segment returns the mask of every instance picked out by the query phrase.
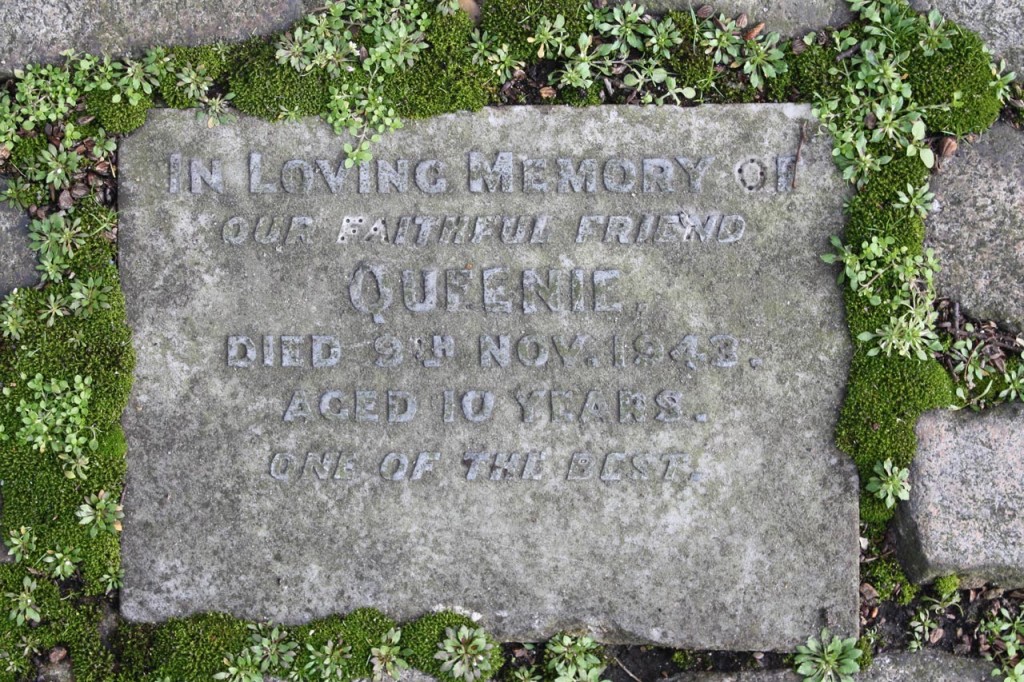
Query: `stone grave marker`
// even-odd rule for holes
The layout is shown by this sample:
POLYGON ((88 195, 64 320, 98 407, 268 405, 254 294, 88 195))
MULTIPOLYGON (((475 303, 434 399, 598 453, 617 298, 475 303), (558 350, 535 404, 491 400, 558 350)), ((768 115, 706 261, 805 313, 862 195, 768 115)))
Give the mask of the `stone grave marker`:
POLYGON ((374 147, 374 161, 347 170, 340 158, 341 141, 319 120, 273 125, 245 118, 211 131, 186 112, 160 111, 121 147, 120 265, 138 357, 136 382, 124 422, 129 443, 122 611, 130 619, 147 621, 211 610, 292 623, 372 605, 403 621, 439 605, 474 610, 500 639, 537 640, 564 628, 588 628, 603 639, 717 649, 789 649, 825 625, 846 634, 857 631, 858 524, 856 472, 832 442, 850 351, 835 274, 818 258, 842 224, 842 203, 848 195, 805 105, 745 105, 708 108, 507 108, 413 122, 374 147))

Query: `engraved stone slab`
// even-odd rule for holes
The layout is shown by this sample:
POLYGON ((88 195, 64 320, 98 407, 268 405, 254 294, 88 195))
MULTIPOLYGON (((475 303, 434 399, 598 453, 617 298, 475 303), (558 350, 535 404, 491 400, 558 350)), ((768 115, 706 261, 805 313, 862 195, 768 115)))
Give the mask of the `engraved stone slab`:
POLYGON ((97 0, 65 0, 61 2, 40 2, 36 0, 4 0, 0 5, 0 74, 9 74, 29 63, 58 61, 63 51, 69 49, 116 56, 142 52, 157 45, 213 43, 219 41, 241 41, 254 34, 266 34, 284 29, 302 16, 304 9, 301 0, 97 0))
POLYGON ((248 119, 208 131, 186 112, 157 112, 121 151, 121 265, 138 355, 136 386, 124 421, 130 445, 123 554, 126 576, 121 609, 130 619, 153 620, 211 609, 292 622, 372 604, 403 621, 440 604, 471 609, 501 638, 535 640, 562 628, 588 627, 603 639, 722 649, 790 648, 823 625, 854 633, 857 621, 857 492, 853 466, 833 448, 833 429, 844 386, 849 348, 833 273, 818 258, 840 226, 845 189, 830 161, 830 140, 813 137, 808 107, 784 105, 693 108, 506 108, 412 123, 375 147, 375 161, 348 170, 338 161, 341 142, 317 120, 276 126, 248 119))

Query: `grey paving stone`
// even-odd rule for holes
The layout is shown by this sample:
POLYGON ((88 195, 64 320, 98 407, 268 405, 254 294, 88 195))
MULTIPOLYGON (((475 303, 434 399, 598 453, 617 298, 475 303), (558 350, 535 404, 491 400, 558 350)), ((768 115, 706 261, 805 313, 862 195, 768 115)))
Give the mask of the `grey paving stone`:
MULTIPOLYGON (((959 657, 943 652, 927 649, 920 652, 912 653, 886 654, 878 656, 870 667, 856 676, 857 682, 984 682, 992 679, 989 675, 993 665, 984 660, 959 657)), ((789 671, 771 671, 730 674, 724 673, 707 673, 683 674, 672 678, 667 682, 801 682, 801 677, 789 671)))
POLYGON ((972 144, 963 144, 938 175, 932 177, 931 186, 936 195, 936 209, 927 220, 927 245, 935 249, 942 266, 937 278, 938 292, 960 301, 968 313, 984 319, 993 319, 1012 329, 1024 331, 1024 188, 1020 181, 1024 174, 1024 134, 1001 121, 972 144))
MULTIPOLYGON (((14 288, 34 286, 38 281, 35 269, 36 262, 35 255, 29 247, 28 232, 29 221, 24 212, 9 207, 6 203, 0 202, 0 300, 14 288)), ((0 179, 0 191, 3 187, 3 183, 0 179)))
POLYGON ((28 63, 57 61, 66 49, 119 56, 142 52, 155 45, 212 43, 218 41, 240 41, 254 34, 267 34, 284 28, 303 15, 303 0, 94 0, 64 0, 60 2, 41 2, 37 0, 4 0, 0 5, 0 73, 10 73, 28 63))
POLYGON ((911 468, 911 498, 900 506, 897 517, 900 557, 912 579, 924 582, 939 576, 955 573, 973 581, 991 581, 1007 587, 1024 587, 1024 482, 1021 477, 1024 465, 1024 405, 1007 404, 983 413, 936 411, 924 414, 917 427, 920 448, 911 468))
POLYGON ((786 105, 700 108, 506 108, 416 122, 380 143, 360 185, 359 170, 338 171, 339 140, 318 120, 278 126, 246 118, 209 131, 186 112, 158 111, 120 150, 121 267, 138 357, 136 384, 124 422, 130 445, 123 556, 127 574, 121 609, 130 619, 151 620, 211 609, 292 623, 369 604, 405 621, 441 603, 480 612, 485 626, 502 638, 533 642, 564 628, 589 628, 604 641, 646 641, 713 649, 788 649, 825 623, 852 633, 857 619, 857 491, 853 466, 833 445, 833 429, 845 382, 849 345, 833 271, 818 258, 840 225, 846 189, 831 161, 830 140, 813 136, 803 145, 795 191, 790 170, 810 108, 786 105), (436 297, 420 289, 437 272, 436 297), (509 164, 490 179, 481 165, 509 164))

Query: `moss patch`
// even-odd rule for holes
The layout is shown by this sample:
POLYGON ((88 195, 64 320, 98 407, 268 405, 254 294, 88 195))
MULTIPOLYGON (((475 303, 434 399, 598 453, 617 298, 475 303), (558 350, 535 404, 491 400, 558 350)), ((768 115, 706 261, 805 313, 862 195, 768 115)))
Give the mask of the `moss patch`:
POLYGON ((538 61, 536 48, 527 40, 534 35, 537 24, 541 18, 546 17, 553 20, 559 13, 565 17, 565 31, 570 38, 569 42, 575 44, 576 39, 580 34, 589 32, 589 24, 587 18, 589 3, 585 0, 488 0, 483 3, 480 25, 481 29, 491 35, 499 46, 507 44, 509 48, 509 53, 514 59, 534 63, 538 61))
POLYGON ((236 95, 233 104, 242 112, 271 121, 292 117, 318 116, 326 111, 329 97, 327 79, 319 69, 306 73, 300 73, 290 66, 278 64, 275 55, 276 49, 273 43, 260 38, 254 38, 238 47, 234 53, 235 70, 228 79, 229 87, 236 95))
POLYGON ((171 48, 168 52, 167 72, 159 79, 159 92, 166 105, 173 108, 187 108, 195 105, 194 99, 188 94, 187 89, 180 84, 179 73, 186 69, 191 69, 211 79, 213 84, 222 84, 228 67, 227 51, 223 46, 210 45, 197 47, 183 46, 171 48))
MULTIPOLYGON (((473 630, 479 627, 468 617, 448 611, 427 614, 403 629, 403 643, 413 651, 409 661, 411 665, 443 682, 459 682, 450 672, 442 671, 442 661, 434 657, 439 650, 438 644, 444 640, 448 627, 457 630, 462 625, 473 630)), ((490 651, 491 672, 478 679, 482 680, 490 679, 501 668, 503 659, 501 649, 497 642, 490 640, 493 647, 490 651)))
POLYGON ((386 99, 394 104, 398 115, 409 118, 425 118, 461 110, 475 111, 486 105, 490 99, 489 72, 483 67, 473 64, 466 47, 474 27, 472 19, 464 11, 451 15, 436 15, 425 37, 430 46, 410 69, 397 73, 385 83, 384 92, 386 99))
POLYGON ((96 89, 87 94, 86 101, 87 110, 94 115, 106 131, 113 134, 128 134, 145 124, 147 111, 154 105, 150 97, 143 95, 136 105, 132 105, 125 99, 119 102, 114 102, 115 91, 96 89))
POLYGON ((971 31, 948 22, 955 30, 951 37, 952 49, 938 51, 932 56, 926 57, 921 50, 913 50, 906 66, 915 101, 924 106, 944 105, 953 102, 955 93, 960 92, 959 105, 947 109, 928 109, 924 115, 928 128, 934 132, 945 132, 958 136, 985 131, 997 120, 1001 107, 996 91, 992 86, 990 59, 980 38, 971 31))

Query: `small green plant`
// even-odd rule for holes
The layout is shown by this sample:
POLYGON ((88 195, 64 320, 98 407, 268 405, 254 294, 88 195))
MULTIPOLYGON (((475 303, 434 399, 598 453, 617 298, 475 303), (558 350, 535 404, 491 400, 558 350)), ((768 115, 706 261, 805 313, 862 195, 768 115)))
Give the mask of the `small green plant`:
POLYGON ((201 105, 197 110, 197 119, 203 122, 207 128, 211 128, 228 123, 234 120, 235 116, 230 110, 229 105, 231 100, 235 98, 235 93, 230 92, 223 95, 209 96, 205 96, 200 100, 201 105))
POLYGON ((938 624, 932 617, 932 610, 925 606, 921 606, 916 612, 910 623, 910 632, 911 640, 908 644, 909 651, 918 651, 930 642, 932 636, 938 628, 938 624))
POLYGON ((19 679, 29 679, 31 673, 35 672, 34 658, 40 654, 40 641, 30 633, 21 636, 16 645, 0 651, 0 668, 5 672, 14 674, 19 679))
POLYGON ((1007 386, 999 394, 999 399, 1010 401, 1019 400, 1024 401, 1024 363, 1020 363, 1015 367, 1008 369, 1004 374, 1004 380, 1007 386))
POLYGON ((372 682, 382 682, 387 678, 398 680, 404 670, 409 669, 408 657, 413 653, 409 649, 401 646, 401 628, 392 628, 382 636, 381 642, 377 646, 372 648, 369 661, 372 667, 372 682))
POLYGON ((996 91, 1000 103, 1005 104, 1009 101, 1013 93, 1013 86, 1016 76, 1015 72, 1007 72, 1005 60, 1001 60, 998 65, 993 62, 991 67, 993 78, 992 86, 996 91))
POLYGON ((774 78, 781 73, 785 73, 788 69, 783 51, 778 47, 780 35, 774 32, 766 35, 759 35, 753 40, 745 40, 743 52, 734 63, 733 67, 742 66, 743 73, 747 75, 752 87, 759 89, 764 85, 765 81, 774 78))
POLYGON ((673 19, 667 16, 660 19, 652 19, 649 25, 651 29, 641 50, 651 58, 661 61, 669 59, 672 55, 673 50, 684 42, 683 33, 673 19))
MULTIPOLYGON (((379 92, 386 76, 409 69, 427 47, 424 35, 432 21, 430 13, 424 11, 418 0, 358 0, 354 2, 329 0, 323 8, 309 15, 279 42, 275 57, 280 64, 289 66, 302 73, 318 71, 332 78, 360 69, 366 74, 365 84, 344 83, 340 88, 333 85, 326 119, 339 132, 347 130, 357 140, 344 144, 348 167, 371 159, 370 146, 382 133, 400 128, 400 121, 395 113, 393 103, 387 102, 379 92)), ((296 110, 285 107, 282 118, 298 115, 296 110)))
POLYGON ((89 536, 94 538, 101 532, 116 534, 122 530, 121 520, 124 516, 121 505, 115 500, 110 497, 107 491, 102 490, 98 493, 90 495, 76 512, 80 524, 89 526, 89 536))
POLYGON ((474 682, 492 671, 490 660, 490 653, 494 646, 482 628, 472 629, 464 625, 457 628, 446 628, 445 637, 438 645, 439 651, 434 654, 435 658, 442 661, 441 670, 467 682, 474 682))
POLYGON ((832 636, 828 629, 822 629, 820 640, 813 637, 809 638, 806 645, 797 646, 797 654, 794 660, 797 674, 803 676, 805 682, 853 682, 853 675, 861 671, 858 661, 862 653, 858 647, 856 638, 843 639, 838 636, 832 636))
POLYGON ((724 15, 720 15, 716 20, 705 22, 700 42, 706 54, 711 55, 716 64, 727 65, 736 61, 739 57, 744 42, 738 31, 736 22, 724 15))
POLYGON ((38 317, 41 322, 45 320, 47 327, 52 327, 58 319, 68 314, 68 300, 62 295, 51 292, 41 308, 38 317))
POLYGON ((911 184, 906 185, 906 192, 900 191, 897 192, 899 201, 894 204, 896 208, 912 211, 923 219, 927 218, 928 212, 935 195, 934 193, 929 191, 929 185, 927 182, 923 185, 916 188, 911 184))
POLYGON ((290 670, 295 661, 297 655, 298 643, 289 638, 288 632, 277 626, 272 627, 262 624, 248 624, 252 645, 249 649, 253 657, 257 661, 259 670, 264 673, 274 670, 290 670))
POLYGON ((511 669, 509 675, 509 679, 513 682, 543 682, 543 677, 541 669, 535 665, 525 665, 511 669))
POLYGON ((89 277, 84 281, 79 280, 71 282, 71 300, 70 309, 86 319, 93 314, 111 307, 110 298, 112 287, 105 283, 103 277, 89 277))
POLYGON ((10 555, 16 564, 28 560, 35 551, 37 546, 37 538, 32 529, 23 526, 16 530, 11 530, 8 537, 4 542, 10 555))
POLYGON ((347 661, 352 658, 352 647, 341 640, 341 639, 328 641, 320 647, 315 647, 310 644, 306 645, 309 660, 304 667, 305 677, 299 670, 293 670, 289 679, 295 680, 308 679, 310 675, 314 679, 323 680, 346 680, 346 671, 347 661))
POLYGON ((109 570, 101 576, 100 581, 104 588, 106 594, 110 594, 122 588, 124 580, 124 571, 120 567, 116 567, 109 570))
POLYGON ((40 162, 35 171, 34 177, 36 181, 43 182, 57 190, 61 190, 70 186, 73 176, 81 166, 82 160, 78 153, 50 144, 38 157, 40 162))
POLYGON ((857 337, 858 341, 867 342, 877 339, 878 344, 867 352, 870 357, 883 352, 888 356, 895 354, 908 358, 917 357, 921 362, 942 351, 942 345, 935 330, 935 325, 938 315, 927 301, 917 301, 912 304, 905 304, 901 314, 891 316, 888 323, 881 326, 873 332, 867 331, 860 333, 857 337))
POLYGON ((602 14, 602 20, 598 21, 595 27, 601 37, 607 41, 608 53, 620 59, 624 59, 628 57, 631 50, 643 51, 646 43, 655 33, 645 17, 645 8, 632 2, 627 1, 604 10, 602 14))
POLYGON ((176 73, 177 79, 176 85, 185 95, 188 99, 197 104, 205 98, 214 84, 214 80, 208 73, 205 65, 201 64, 194 66, 190 63, 185 65, 176 73))
MULTIPOLYGON (((30 380, 23 373, 22 378, 33 393, 32 401, 21 399, 15 410, 21 419, 22 425, 16 436, 21 443, 28 445, 40 453, 50 451, 56 453, 62 465, 66 477, 84 479, 90 462, 85 450, 95 451, 98 447, 95 429, 89 422, 89 408, 92 392, 92 377, 75 376, 71 385, 65 380, 52 379, 47 382, 40 373, 30 380)), ((3 395, 10 395, 10 387, 4 387, 3 395)))
POLYGON ((33 220, 30 227, 30 248, 37 253, 40 263, 37 268, 43 281, 59 282, 63 280, 65 271, 68 267, 69 261, 85 242, 86 236, 78 219, 72 219, 62 212, 53 214, 42 220, 33 220))
POLYGON ((222 661, 226 669, 213 675, 213 680, 222 680, 228 682, 263 682, 263 676, 260 671, 259 665, 251 651, 247 650, 236 656, 229 653, 222 661))
POLYGON ((1012 675, 1021 662, 1021 655, 1024 651, 1024 613, 1012 613, 1007 607, 1000 607, 987 613, 978 627, 978 633, 988 646, 989 653, 985 657, 1001 666, 993 671, 993 675, 1001 674, 1012 675))
POLYGON ((16 341, 20 340, 26 329, 28 322, 27 316, 22 305, 22 294, 15 288, 0 305, 0 334, 4 338, 8 338, 16 341))
POLYGON ((536 45, 538 58, 543 59, 547 57, 552 59, 562 56, 565 48, 568 35, 565 29, 565 17, 561 14, 557 14, 554 20, 542 17, 538 22, 535 34, 526 40, 530 43, 536 45))
POLYGON ((565 633, 561 633, 550 639, 545 648, 546 668, 553 673, 557 682, 573 682, 577 680, 599 680, 606 667, 603 658, 603 648, 589 636, 576 636, 565 633))
POLYGON ((882 463, 876 464, 874 468, 875 475, 870 478, 866 486, 867 490, 875 495, 879 499, 884 501, 887 508, 893 508, 897 502, 909 500, 911 487, 909 481, 909 469, 897 467, 891 459, 887 459, 882 463))
POLYGON ((70 578, 74 574, 82 560, 81 551, 76 547, 65 547, 61 545, 57 545, 55 549, 47 550, 43 557, 42 561, 49 565, 51 577, 57 580, 65 580, 70 578))
POLYGON ((26 575, 22 582, 22 591, 18 593, 5 593, 7 598, 11 604, 9 615, 10 620, 15 622, 20 627, 27 622, 40 623, 41 615, 34 594, 37 587, 36 581, 26 575))
MULTIPOLYGON (((511 80, 516 72, 524 67, 524 62, 515 58, 512 53, 508 44, 503 43, 499 45, 486 31, 474 30, 467 47, 473 63, 487 67, 498 82, 503 83, 511 80)), ((563 46, 563 53, 569 55, 572 48, 568 46, 563 46)))

